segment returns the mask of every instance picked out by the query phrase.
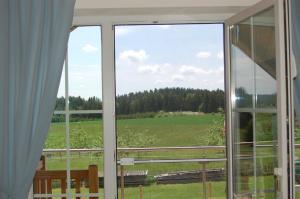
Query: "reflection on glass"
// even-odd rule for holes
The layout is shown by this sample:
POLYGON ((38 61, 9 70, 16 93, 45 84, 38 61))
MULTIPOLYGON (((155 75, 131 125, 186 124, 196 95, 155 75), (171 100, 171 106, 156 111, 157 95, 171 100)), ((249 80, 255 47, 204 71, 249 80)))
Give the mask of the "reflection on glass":
POLYGON ((277 119, 276 114, 266 113, 257 113, 256 116, 256 130, 255 128, 256 134, 256 172, 257 194, 258 198, 276 198, 276 192, 274 188, 276 186, 275 182, 274 173, 273 175, 274 170, 277 166, 277 119))
POLYGON ((256 106, 260 108, 272 108, 276 107, 276 69, 275 32, 274 13, 274 9, 271 8, 253 17, 253 43, 255 67, 255 81, 256 86, 255 90, 256 96, 256 106))
POLYGON ((251 26, 251 20, 247 20, 233 27, 232 32, 232 44, 231 48, 232 62, 231 61, 232 67, 233 81, 234 85, 235 93, 236 108, 252 108, 252 97, 254 93, 254 81, 253 77, 254 75, 254 71, 253 62, 251 58, 251 35, 249 31, 251 26))
POLYGON ((277 99, 276 91, 277 87, 276 86, 276 79, 274 78, 259 66, 257 64, 256 67, 256 107, 259 108, 276 108, 276 97, 277 99))
POLYGON ((253 160, 254 156, 253 139, 253 115, 250 113, 236 113, 235 120, 234 144, 235 164, 235 172, 234 176, 235 180, 235 185, 234 189, 236 194, 241 196, 243 195, 247 196, 251 196, 254 191, 254 185, 253 181, 254 171, 253 160))
POLYGON ((278 166, 277 153, 277 124, 276 105, 276 70, 275 47, 274 7, 272 7, 234 26, 231 30, 231 35, 232 43, 231 47, 232 71, 233 75, 232 82, 235 90, 234 113, 233 128, 234 138, 234 189, 236 198, 263 198, 272 199, 277 197, 276 180, 274 177, 274 169, 278 166))

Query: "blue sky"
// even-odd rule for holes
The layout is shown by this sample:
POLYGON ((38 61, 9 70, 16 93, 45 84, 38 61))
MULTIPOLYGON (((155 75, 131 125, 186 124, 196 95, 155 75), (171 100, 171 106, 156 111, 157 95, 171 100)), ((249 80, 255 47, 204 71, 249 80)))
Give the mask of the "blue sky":
MULTIPOLYGON (((213 90, 218 88, 223 90, 224 86, 223 35, 223 25, 219 24, 201 24, 197 25, 145 25, 123 26, 115 26, 116 83, 117 95, 121 94, 158 88, 173 87, 198 88, 213 90)), ((101 31, 100 27, 80 27, 71 33, 69 43, 69 92, 71 96, 81 96, 85 98, 92 96, 101 97, 101 31)), ((61 83, 58 96, 62 96, 64 92, 64 87, 61 83)))

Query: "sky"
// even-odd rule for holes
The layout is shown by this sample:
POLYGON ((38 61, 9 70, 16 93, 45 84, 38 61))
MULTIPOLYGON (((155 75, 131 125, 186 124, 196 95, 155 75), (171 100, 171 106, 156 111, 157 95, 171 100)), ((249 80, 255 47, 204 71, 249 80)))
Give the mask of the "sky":
MULTIPOLYGON (((115 26, 116 88, 117 95, 158 88, 173 87, 196 88, 213 90, 218 89, 224 90, 224 67, 223 44, 223 24, 190 24, 188 25, 142 25, 120 26, 115 26)), ((81 96, 85 98, 93 96, 101 97, 101 27, 79 27, 70 34, 68 57, 69 67, 69 96, 81 96)), ((57 96, 64 96, 64 77, 62 76, 61 85, 57 96)))

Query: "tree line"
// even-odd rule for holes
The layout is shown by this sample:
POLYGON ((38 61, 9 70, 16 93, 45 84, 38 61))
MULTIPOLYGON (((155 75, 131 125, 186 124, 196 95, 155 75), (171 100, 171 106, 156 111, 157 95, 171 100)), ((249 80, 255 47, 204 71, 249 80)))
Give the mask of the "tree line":
POLYGON ((161 111, 168 112, 189 111, 196 112, 202 112, 206 113, 217 112, 221 109, 224 109, 224 91, 220 90, 221 89, 211 91, 204 89, 198 89, 176 88, 165 88, 163 89, 158 89, 147 91, 132 93, 127 94, 118 96, 116 102, 117 109, 117 114, 123 115, 130 114, 152 112, 157 112, 161 111))
MULTIPOLYGON (((165 112, 178 112, 185 111, 209 113, 215 112, 219 112, 220 110, 224 110, 224 91, 219 89, 210 91, 206 89, 174 88, 165 88, 163 89, 157 89, 120 95, 116 97, 116 109, 117 115, 126 115, 146 113, 154 113, 162 111, 165 112)), ((70 96, 69 99, 69 104, 70 110, 102 110, 102 101, 96 97, 92 97, 85 99, 79 96, 78 97, 70 96)), ((56 102, 56 110, 65 110, 65 97, 59 97, 56 102)), ((73 118, 80 118, 84 117, 88 118, 93 117, 100 117, 95 115, 89 114, 91 115, 74 115, 73 118)))

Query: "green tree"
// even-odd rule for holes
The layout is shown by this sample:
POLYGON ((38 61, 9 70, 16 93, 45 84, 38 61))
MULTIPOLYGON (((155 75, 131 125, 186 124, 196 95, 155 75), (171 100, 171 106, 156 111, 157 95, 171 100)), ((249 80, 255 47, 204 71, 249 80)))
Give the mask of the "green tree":
POLYGON ((224 115, 222 114, 221 113, 219 117, 215 117, 218 119, 213 120, 213 121, 208 130, 208 134, 206 144, 209 146, 220 146, 225 145, 225 134, 224 119, 224 115))

